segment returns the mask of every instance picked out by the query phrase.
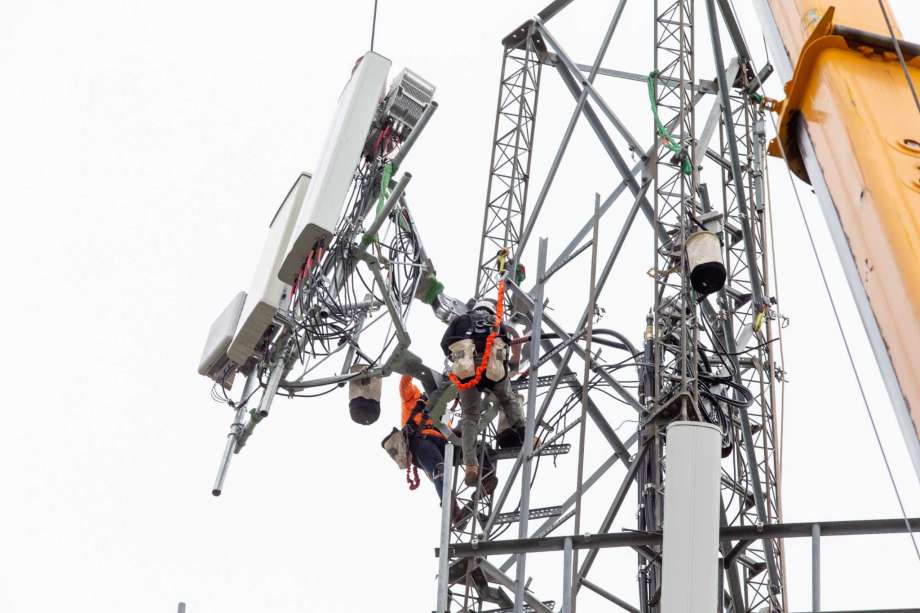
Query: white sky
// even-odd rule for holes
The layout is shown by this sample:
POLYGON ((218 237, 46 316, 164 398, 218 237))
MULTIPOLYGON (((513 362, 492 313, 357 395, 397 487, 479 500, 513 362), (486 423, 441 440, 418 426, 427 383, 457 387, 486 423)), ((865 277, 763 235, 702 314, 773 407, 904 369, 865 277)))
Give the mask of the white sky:
MULTIPOLYGON (((75 611, 164 613, 186 600, 190 613, 430 611, 433 607, 438 510, 429 484, 413 494, 377 445, 398 417, 395 384, 388 382, 382 419, 367 429, 349 422, 344 393, 312 401, 281 401, 232 466, 224 497, 213 499, 209 492, 232 414, 208 398, 209 383, 194 372, 208 326, 233 293, 248 286, 267 223, 298 171, 312 169, 335 102, 356 57, 367 49, 371 2, 132 2, 7 2, 0 9, 0 196, 5 214, 0 243, 7 299, 2 306, 6 425, 0 446, 0 613, 75 611)), ((499 71, 500 38, 542 6, 540 2, 467 2, 448 9, 436 2, 382 0, 376 50, 436 83, 441 107, 405 167, 415 175, 409 194, 425 243, 451 293, 461 296, 473 287, 499 71)), ((824 295, 782 167, 772 165, 782 306, 793 323, 786 331, 785 510, 789 521, 894 517, 899 514, 824 295)), ((905 536, 824 540, 824 605, 840 609, 920 606, 919 565, 905 536)), ((587 218, 595 191, 608 192, 618 180, 587 129, 580 127, 537 234, 550 236, 550 257, 569 239, 562 230, 587 218)), ((908 511, 920 515, 920 493, 818 210, 806 187, 807 204, 908 511)), ((603 323, 639 340, 652 291, 641 280, 651 251, 639 232, 601 301, 609 313, 603 323)), ((549 27, 577 61, 590 63, 613 3, 582 0, 549 27)), ((650 71, 649 10, 634 1, 603 65, 643 73, 650 71)), ((542 177, 573 103, 548 71, 532 176, 542 177)), ((644 85, 603 81, 603 92, 645 143, 652 133, 644 85)), ((791 610, 808 609, 810 569, 806 542, 788 545, 791 610)), ((419 307, 413 317, 414 348, 436 365, 440 324, 419 307)), ((548 289, 561 319, 570 320, 588 280, 563 276, 548 289)), ((920 9, 915 0, 890 0, 907 39, 920 41, 920 9)), ((634 600, 634 556, 607 559, 604 571, 634 600)), ((535 568, 551 577, 545 597, 558 599, 558 557, 535 568)), ((545 487, 534 494, 536 507, 558 504, 569 492, 545 487)), ((751 45, 760 49, 757 20, 741 11, 751 45)), ((701 34, 699 76, 708 78, 708 44, 701 34)), ((605 610, 601 601, 586 599, 579 611, 605 610)), ((618 229, 613 217, 601 230, 608 239, 618 229)))

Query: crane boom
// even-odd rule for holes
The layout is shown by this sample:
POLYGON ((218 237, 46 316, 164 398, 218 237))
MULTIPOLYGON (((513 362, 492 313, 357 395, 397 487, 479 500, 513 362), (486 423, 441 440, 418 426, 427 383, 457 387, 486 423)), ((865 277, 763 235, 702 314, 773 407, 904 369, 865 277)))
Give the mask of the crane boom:
MULTIPOLYGON (((920 116, 879 4, 865 0, 834 0, 833 5, 821 0, 756 0, 755 4, 780 75, 786 80, 786 100, 779 104, 780 129, 770 153, 788 158, 791 169, 814 186, 878 363, 917 475, 920 480, 920 353, 916 349, 920 344, 920 116)), ((920 47, 901 42, 907 70, 915 84, 920 82, 920 47)), ((901 36, 893 22, 896 37, 901 36)))

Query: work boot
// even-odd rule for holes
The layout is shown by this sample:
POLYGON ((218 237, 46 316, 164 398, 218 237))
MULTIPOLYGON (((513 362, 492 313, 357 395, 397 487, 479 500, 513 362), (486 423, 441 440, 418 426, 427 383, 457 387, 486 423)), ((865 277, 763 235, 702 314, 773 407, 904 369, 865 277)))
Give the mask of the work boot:
POLYGON ((472 509, 466 504, 462 509, 456 502, 452 502, 452 523, 455 529, 462 531, 465 527, 472 514, 472 509))
POLYGON ((467 486, 472 487, 476 487, 478 483, 479 475, 479 465, 466 465, 465 468, 464 482, 467 486))
POLYGON ((492 495, 497 487, 498 481, 497 477, 493 471, 482 478, 482 492, 486 495, 492 495))
POLYGON ((501 449, 518 448, 523 446, 525 431, 525 426, 522 424, 512 427, 508 427, 497 434, 496 439, 497 446, 501 449))

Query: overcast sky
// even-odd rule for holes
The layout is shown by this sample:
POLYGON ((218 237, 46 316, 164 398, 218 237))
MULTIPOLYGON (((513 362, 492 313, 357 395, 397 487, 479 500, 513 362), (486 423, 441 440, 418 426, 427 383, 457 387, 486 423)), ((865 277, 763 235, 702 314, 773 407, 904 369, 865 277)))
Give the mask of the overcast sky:
MULTIPOLYGON (((235 292, 248 287, 269 220, 298 172, 312 170, 338 95, 355 60, 368 46, 372 2, 53 2, 5 2, 0 10, 0 199, 4 213, 0 246, 7 298, 3 303, 4 428, 0 445, 0 612, 169 613, 184 599, 190 613, 432 611, 439 508, 428 483, 412 494, 378 443, 399 417, 395 381, 387 381, 381 421, 366 429, 349 422, 344 392, 313 400, 280 401, 242 454, 234 459, 223 498, 209 495, 232 412, 209 398, 210 384, 195 371, 209 325, 235 292)), ((405 166, 414 176, 408 196, 427 247, 450 294, 465 298, 474 283, 503 36, 542 6, 530 1, 446 3, 382 0, 376 48, 399 68, 407 65, 437 85, 440 108, 405 166)), ((786 358, 784 508, 789 521, 897 517, 898 509, 818 276, 783 167, 772 164, 781 309, 792 321, 784 333, 786 358)), ((827 540, 824 547, 824 605, 838 609, 920 606, 920 565, 905 535, 827 540)), ((903 498, 911 515, 920 515, 920 492, 811 190, 800 186, 903 498)), ((549 237, 551 258, 569 240, 566 231, 588 217, 595 191, 606 193, 619 181, 588 129, 580 127, 536 234, 549 237)), ((642 277, 651 264, 649 238, 637 229, 601 302, 608 312, 603 324, 640 341, 652 289, 642 277)), ((549 27, 577 61, 591 61, 614 3, 582 0, 549 27)), ((603 65, 645 74, 652 68, 649 2, 634 0, 603 65)), ((546 73, 532 176, 542 179, 573 105, 553 74, 546 73)), ((599 87, 644 143, 653 131, 643 84, 599 80, 599 87)), ((787 548, 791 610, 809 609, 809 544, 800 541, 787 548)), ((547 290, 559 318, 570 322, 587 289, 585 267, 554 281, 547 290)), ((415 351, 439 365, 436 339, 444 328, 422 307, 412 316, 415 351)), ((635 602, 635 556, 604 559, 603 572, 635 602)), ((920 41, 920 8, 915 0, 890 0, 907 39, 920 41)), ((534 563, 535 585, 557 601, 559 557, 534 563)), ((547 467, 533 505, 550 507, 569 494, 547 467)), ((739 7, 751 47, 763 54, 758 24, 749 9, 739 7)), ((699 77, 710 78, 708 40, 699 28, 699 77)), ((605 610, 602 601, 586 598, 579 611, 605 610)), ((601 227, 608 241, 619 226, 615 215, 601 227)), ((628 511, 614 529, 635 526, 628 511)))

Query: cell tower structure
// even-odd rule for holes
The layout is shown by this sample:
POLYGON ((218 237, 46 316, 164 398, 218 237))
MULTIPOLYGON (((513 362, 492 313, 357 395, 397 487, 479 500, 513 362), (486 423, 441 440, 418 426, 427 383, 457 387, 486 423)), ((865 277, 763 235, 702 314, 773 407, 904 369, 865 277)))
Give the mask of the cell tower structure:
MULTIPOLYGON (((548 197, 577 122, 587 121, 622 181, 551 265, 545 267, 546 245, 542 245, 536 286, 528 291, 511 283, 509 301, 518 317, 528 320, 532 341, 544 351, 516 383, 518 389, 539 388, 540 403, 532 391, 527 396, 538 447, 520 452, 501 488, 491 495, 462 485, 454 489, 460 501, 476 506, 484 521, 458 529, 445 522, 441 562, 454 555, 447 578, 442 575, 438 610, 553 610, 556 602, 541 598, 539 586, 531 583, 515 603, 498 588, 522 590, 527 547, 537 552, 554 532, 607 534, 620 514, 636 515, 638 533, 661 535, 667 477, 667 427, 675 421, 693 420, 715 424, 722 431, 721 522, 726 528, 775 524, 780 520, 777 481, 775 386, 783 372, 772 355, 777 315, 771 307, 768 241, 763 176, 765 132, 761 80, 769 76, 769 67, 755 67, 728 3, 708 3, 708 23, 698 24, 693 1, 654 2, 654 71, 646 76, 605 69, 601 64, 627 5, 623 0, 615 8, 593 65, 576 64, 546 26, 569 2, 555 2, 503 39, 503 68, 476 292, 490 294, 499 278, 496 255, 507 250, 519 261, 548 197), (654 281, 644 345, 635 346, 627 338, 633 331, 592 330, 596 300, 608 283, 614 263, 639 214, 652 226, 655 243, 650 273, 654 281), (531 187, 530 165, 543 66, 558 74, 576 104, 544 183, 531 187), (596 277, 592 266, 592 303, 565 328, 564 315, 542 311, 542 283, 588 249, 596 252, 610 245, 596 277), (578 466, 569 496, 561 495, 554 506, 532 506, 529 494, 532 466, 541 457, 570 453, 572 446, 557 442, 574 427, 581 431, 578 466), (647 81, 654 111, 653 145, 644 147, 633 134, 649 133, 649 126, 626 126, 594 85, 597 75, 647 81), (615 241, 597 244, 587 236, 600 217, 623 200, 632 206, 615 241), (616 489, 591 493, 606 500, 604 516, 589 519, 580 508, 592 487, 617 463, 625 473, 616 489), (611 391, 635 411, 638 429, 622 438, 608 421, 611 391), (711 80, 697 80, 695 44, 699 30, 712 42, 716 60, 711 80), (503 552, 499 536, 514 522, 521 537, 515 555, 494 563, 490 552, 503 552), (591 475, 583 475, 585 445, 602 445, 608 458, 591 475), (591 342, 623 350, 614 363, 591 356, 591 342), (730 32, 733 52, 728 63, 722 56, 719 25, 730 32), (697 105, 708 107, 702 131, 697 129, 697 105), (534 204, 527 206, 527 191, 538 194, 534 204), (639 161, 631 168, 626 161, 629 153, 639 161), (638 507, 625 503, 638 494, 638 507), (542 519, 534 530, 528 521, 542 519)), ((782 546, 778 539, 755 539, 733 549, 723 544, 723 606, 735 612, 784 609, 782 546)), ((574 610, 582 587, 630 611, 631 595, 617 595, 591 572, 601 547, 572 552, 572 539, 565 539, 566 565, 575 568, 563 590, 563 610, 574 610)), ((638 547, 639 611, 658 611, 662 588, 661 543, 638 547)), ((486 424, 482 435, 488 449, 495 430, 486 424)))
MULTIPOLYGON (((502 445, 499 404, 487 393, 478 430, 479 477, 474 485, 462 480, 452 420, 461 414, 456 387, 444 368, 427 365, 413 352, 407 313, 420 300, 445 324, 473 306, 446 294, 410 210, 404 161, 437 107, 434 85, 407 69, 388 82, 391 61, 371 51, 359 59, 340 98, 332 131, 313 174, 301 174, 274 217, 251 291, 237 294, 212 327, 198 372, 214 380, 213 396, 233 407, 234 415, 212 493, 221 495, 231 457, 240 452, 278 395, 313 397, 348 386, 350 417, 359 424, 374 424, 380 413, 381 381, 392 374, 412 375, 428 392, 425 409, 447 440, 444 459, 444 500, 438 546, 437 613, 574 612, 590 600, 635 613, 788 611, 783 538, 812 537, 814 610, 820 608, 820 537, 920 530, 920 518, 790 524, 782 522, 777 396, 784 374, 777 347, 784 318, 774 295, 769 199, 766 184, 766 115, 775 107, 762 90, 773 69, 752 57, 730 0, 656 0, 630 4, 650 11, 653 40, 651 71, 639 74, 602 66, 629 2, 616 2, 591 65, 576 63, 549 26, 574 0, 556 0, 502 39, 502 65, 474 297, 503 296, 500 310, 513 328, 510 383, 526 407, 522 446, 502 445), (562 201, 551 193, 578 124, 588 125, 617 185, 588 207, 573 236, 533 240, 539 222, 562 201), (571 95, 574 106, 543 176, 534 182, 532 162, 538 124, 541 92, 551 80, 571 95), (623 267, 644 273, 649 288, 647 317, 617 330, 605 326, 601 304, 623 267), (650 111, 643 120, 626 120, 595 84, 599 76, 646 89, 650 111), (583 281, 588 303, 553 302, 553 281, 583 281), (633 237, 648 244, 646 260, 620 257, 633 237), (240 397, 227 395, 237 374, 246 378, 240 397), (548 577, 535 553, 556 555, 548 577), (537 266, 525 272, 523 258, 537 266)), ((396 435, 387 449, 404 470, 412 459, 396 435)), ((889 42, 860 33, 858 43, 885 51, 889 42)), ((827 32, 834 31, 827 15, 821 23, 827 32)), ((580 209, 565 199, 567 215, 580 209)))

